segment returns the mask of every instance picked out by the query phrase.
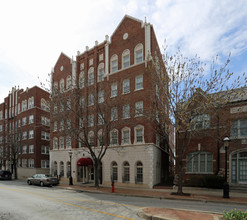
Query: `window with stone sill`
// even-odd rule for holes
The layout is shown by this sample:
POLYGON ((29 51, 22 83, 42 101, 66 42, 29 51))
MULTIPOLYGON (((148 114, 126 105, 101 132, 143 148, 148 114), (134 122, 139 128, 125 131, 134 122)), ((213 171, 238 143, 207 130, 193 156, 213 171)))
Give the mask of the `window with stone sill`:
POLYGON ((98 103, 103 103, 104 101, 104 90, 102 90, 98 92, 98 103))
POLYGON ((129 104, 125 104, 124 106, 123 104, 122 114, 123 112, 123 119, 127 119, 130 118, 130 105, 129 104))
POLYGON ((130 81, 131 80, 127 79, 123 81, 123 94, 126 94, 130 92, 130 81))
POLYGON ((130 52, 127 48, 126 51, 125 49, 122 55, 122 67, 123 69, 129 67, 130 65, 130 52))
POLYGON ((91 67, 88 72, 88 86, 90 86, 94 84, 94 69, 95 68, 91 67))
POLYGON ((112 83, 111 86, 111 97, 116 97, 117 95, 117 83, 112 83))
POLYGON ((212 173, 213 171, 213 154, 210 152, 204 152, 198 151, 200 152, 195 152, 187 154, 186 159, 186 173, 212 173))
POLYGON ((143 115, 143 101, 138 101, 140 102, 136 102, 135 105, 135 116, 138 117, 143 115))
POLYGON ((34 145, 29 145, 29 152, 30 154, 34 153, 34 145))
POLYGON ((231 121, 231 137, 234 138, 246 138, 247 136, 247 119, 239 119, 237 120, 231 121))
POLYGON ((111 130, 111 136, 110 134, 111 138, 111 145, 118 145, 118 131, 117 130, 113 130, 112 132, 111 130))
POLYGON ((102 82, 104 79, 104 63, 100 63, 98 67, 98 82, 102 82))
POLYGON ((94 95, 93 94, 89 94, 88 97, 88 106, 90 106, 94 105, 94 95))
POLYGON ((113 107, 112 109, 111 107, 111 121, 116 121, 118 118, 118 111, 117 107, 113 107))
POLYGON ((82 71, 79 76, 79 88, 84 88, 85 84, 85 79, 84 72, 82 71))
POLYGON ((140 76, 136 76, 135 81, 135 90, 138 90, 143 89, 143 75, 138 75, 140 76))
POLYGON ((135 48, 135 64, 141 63, 143 60, 143 45, 142 44, 138 44, 135 48))
POLYGON ((117 72, 118 70, 118 57, 116 54, 112 56, 111 59, 110 63, 111 65, 111 73, 117 72))
POLYGON ((125 145, 130 144, 130 128, 126 128, 122 129, 122 144, 125 145))

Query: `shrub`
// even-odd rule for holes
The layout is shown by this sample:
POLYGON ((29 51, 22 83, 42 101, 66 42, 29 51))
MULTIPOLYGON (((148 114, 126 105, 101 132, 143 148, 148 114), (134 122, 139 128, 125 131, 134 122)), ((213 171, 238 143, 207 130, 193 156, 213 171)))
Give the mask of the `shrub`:
POLYGON ((204 184, 203 183, 204 187, 208 188, 212 188, 221 189, 223 188, 224 181, 224 177, 220 176, 212 175, 206 175, 208 176, 204 176, 204 180, 203 178, 204 184))
POLYGON ((223 214, 223 219, 226 220, 233 220, 231 219, 238 220, 247 220, 247 209, 244 213, 240 208, 240 210, 234 209, 236 210, 232 210, 228 212, 224 211, 223 214))

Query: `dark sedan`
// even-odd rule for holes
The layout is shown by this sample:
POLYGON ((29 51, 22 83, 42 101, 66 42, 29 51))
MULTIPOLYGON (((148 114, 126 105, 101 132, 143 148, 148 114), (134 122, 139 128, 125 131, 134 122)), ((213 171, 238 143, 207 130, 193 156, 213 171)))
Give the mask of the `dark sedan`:
POLYGON ((39 185, 43 187, 44 186, 49 186, 58 185, 59 183, 58 179, 56 178, 58 177, 53 177, 49 175, 45 174, 35 174, 35 175, 27 179, 27 183, 30 185, 39 185))
POLYGON ((9 171, 4 170, 0 170, 0 180, 11 180, 12 178, 12 173, 9 171))

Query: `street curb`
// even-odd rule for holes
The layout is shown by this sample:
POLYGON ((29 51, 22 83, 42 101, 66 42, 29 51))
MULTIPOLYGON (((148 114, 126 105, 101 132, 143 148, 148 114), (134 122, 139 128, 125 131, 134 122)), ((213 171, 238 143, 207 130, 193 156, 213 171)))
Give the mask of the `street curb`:
POLYGON ((61 186, 60 188, 67 189, 67 190, 71 190, 79 192, 96 193, 106 194, 113 195, 125 196, 134 197, 151 198, 161 199, 176 200, 190 201, 201 202, 208 203, 206 202, 219 203, 230 204, 228 203, 239 205, 247 205, 247 203, 245 202, 228 201, 216 200, 204 199, 188 198, 184 198, 168 197, 164 196, 160 197, 151 196, 143 195, 125 194, 117 193, 112 193, 99 191, 85 190, 78 189, 74 189, 71 187, 65 187, 61 186))
POLYGON ((175 219, 164 217, 153 215, 148 214, 142 211, 142 209, 139 211, 138 211, 137 215, 142 218, 143 218, 147 220, 173 220, 175 219))

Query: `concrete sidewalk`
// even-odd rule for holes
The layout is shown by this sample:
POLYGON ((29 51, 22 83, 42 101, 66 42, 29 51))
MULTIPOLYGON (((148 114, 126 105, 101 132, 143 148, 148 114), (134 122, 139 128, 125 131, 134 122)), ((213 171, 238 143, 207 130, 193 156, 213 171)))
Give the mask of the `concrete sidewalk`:
MULTIPOLYGON (((212 202, 230 203, 241 204, 247 204, 247 193, 230 192, 230 199, 223 199, 223 190, 189 187, 184 187, 183 190, 184 193, 189 193, 189 196, 185 196, 171 195, 172 192, 176 192, 177 191, 176 187, 174 190, 172 187, 164 187, 157 189, 148 189, 132 188, 116 187, 114 193, 112 193, 111 187, 101 186, 98 188, 96 188, 92 185, 82 184, 78 184, 71 186, 67 184, 62 183, 57 187, 82 192, 91 192, 98 193, 114 194, 126 196, 150 197, 155 198, 164 199, 191 200, 195 201, 212 202)), ((138 214, 142 217, 146 219, 177 219, 190 220, 197 219, 204 220, 212 219, 216 220, 221 218, 222 216, 216 213, 203 212, 173 209, 159 208, 147 207, 140 210, 138 214)))

